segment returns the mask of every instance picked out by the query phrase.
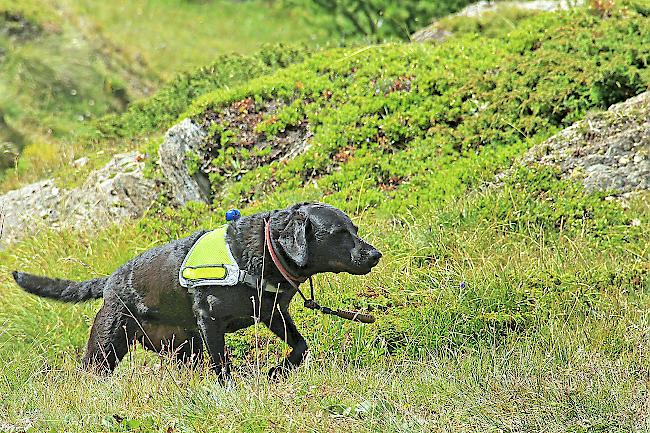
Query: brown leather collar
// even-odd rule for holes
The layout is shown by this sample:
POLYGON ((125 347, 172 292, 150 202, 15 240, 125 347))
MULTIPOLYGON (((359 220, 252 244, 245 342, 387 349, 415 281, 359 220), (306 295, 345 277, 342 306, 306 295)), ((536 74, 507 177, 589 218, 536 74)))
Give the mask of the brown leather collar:
POLYGON ((293 287, 298 288, 299 284, 307 280, 307 277, 297 277, 290 273, 286 268, 281 262, 281 258, 279 256, 276 252, 274 247, 274 243, 271 237, 270 226, 270 219, 265 222, 265 241, 270 254, 272 260, 278 270, 282 275, 293 287))

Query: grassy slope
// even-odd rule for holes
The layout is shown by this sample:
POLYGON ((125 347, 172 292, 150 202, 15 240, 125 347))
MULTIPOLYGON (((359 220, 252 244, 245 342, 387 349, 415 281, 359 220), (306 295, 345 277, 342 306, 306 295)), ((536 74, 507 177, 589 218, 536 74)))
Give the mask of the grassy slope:
MULTIPOLYGON (((526 148, 594 109, 640 91, 650 83, 647 54, 638 48, 647 45, 648 19, 630 12, 608 21, 586 16, 542 16, 494 39, 461 36, 437 47, 402 45, 328 51, 305 62, 237 88, 205 96, 189 113, 198 116, 253 94, 259 103, 270 99, 287 101, 287 109, 258 127, 269 136, 307 119, 315 132, 311 150, 296 161, 253 170, 225 189, 214 212, 201 205, 177 211, 161 207, 140 222, 112 228, 96 234, 46 233, 1 254, 2 265, 79 279, 107 273, 139 251, 202 226, 213 226, 222 220, 221 208, 245 202, 245 213, 304 199, 321 199, 353 213, 364 234, 385 252, 381 266, 367 277, 325 276, 318 279, 319 298, 327 305, 371 308, 379 317, 377 324, 363 327, 293 308, 294 313, 312 348, 309 362, 281 384, 269 385, 262 374, 286 349, 260 327, 228 338, 238 368, 235 385, 222 390, 208 372, 186 372, 138 351, 110 378, 97 378, 77 371, 79 355, 97 304, 63 305, 24 295, 2 275, 0 358, 5 366, 0 385, 2 418, 19 427, 34 422, 36 429, 166 431, 230 430, 235 431, 628 431, 645 426, 648 365, 649 214, 646 196, 624 208, 600 194, 585 194, 577 183, 559 180, 550 170, 519 169, 500 189, 480 187, 526 148), (305 172, 316 173, 313 179, 302 178, 305 172)), ((233 165, 243 154, 234 146, 219 162, 233 165)))
POLYGON ((283 43, 301 41, 319 42, 323 36, 315 29, 302 24, 300 12, 274 7, 272 3, 256 1, 236 2, 220 0, 214 1, 198 1, 176 0, 137 2, 122 0, 103 2, 95 0, 69 0, 65 3, 76 13, 91 21, 117 45, 127 47, 137 55, 142 56, 155 72, 169 80, 180 72, 186 72, 224 53, 234 53, 247 54, 258 50, 264 43, 283 43))
POLYGON ((4 120, 0 128, 0 140, 11 140, 20 147, 36 142, 52 142, 74 132, 89 129, 84 124, 85 120, 96 118, 108 112, 123 110, 131 98, 140 97, 148 92, 156 78, 148 75, 147 67, 108 43, 99 35, 94 35, 79 26, 75 16, 66 15, 66 11, 56 9, 48 2, 11 2, 4 0, 0 4, 0 48, 3 56, 0 65, 0 115, 4 120))
MULTIPOLYGON (((260 2, 222 2, 152 1, 144 3, 129 2, 69 1, 0 0, 0 128, 0 151, 24 152, 16 168, 0 174, 3 189, 11 189, 51 174, 80 156, 103 151, 106 155, 117 149, 114 145, 104 149, 88 146, 88 135, 96 131, 94 120, 108 113, 123 112, 128 103, 141 98, 179 72, 191 70, 217 60, 232 64, 234 60, 218 56, 226 52, 250 53, 258 50, 262 44, 300 41, 314 43, 319 36, 305 25, 297 14, 260 2)), ((0 169, 9 164, 13 157, 0 157, 0 169)), ((238 71, 231 77, 233 86, 242 74, 238 71)), ((186 97, 195 96, 191 88, 186 97)), ((253 71, 263 73, 269 69, 253 71)))

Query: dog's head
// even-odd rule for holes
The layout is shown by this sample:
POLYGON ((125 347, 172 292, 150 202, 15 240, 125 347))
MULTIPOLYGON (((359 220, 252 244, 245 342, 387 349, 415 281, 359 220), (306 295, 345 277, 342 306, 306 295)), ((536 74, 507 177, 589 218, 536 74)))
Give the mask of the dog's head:
POLYGON ((285 256, 293 262, 298 274, 304 276, 324 272, 344 272, 360 275, 369 273, 372 268, 377 265, 382 255, 376 248, 358 236, 358 229, 346 214, 333 206, 319 203, 305 203, 291 207, 284 223, 284 227, 279 230, 277 241, 281 247, 285 256))

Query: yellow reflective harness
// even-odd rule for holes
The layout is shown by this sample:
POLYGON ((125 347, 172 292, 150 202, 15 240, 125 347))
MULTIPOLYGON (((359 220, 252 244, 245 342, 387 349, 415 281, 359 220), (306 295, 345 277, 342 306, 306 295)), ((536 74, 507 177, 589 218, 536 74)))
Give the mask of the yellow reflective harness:
MULTIPOLYGON (((179 283, 190 290, 202 286, 234 286, 240 283, 244 283, 254 288, 258 287, 260 279, 240 269, 232 254, 226 238, 228 223, 218 228, 203 234, 193 245, 182 263, 179 273, 179 283)), ((264 282, 264 291, 279 292, 278 287, 264 282)))

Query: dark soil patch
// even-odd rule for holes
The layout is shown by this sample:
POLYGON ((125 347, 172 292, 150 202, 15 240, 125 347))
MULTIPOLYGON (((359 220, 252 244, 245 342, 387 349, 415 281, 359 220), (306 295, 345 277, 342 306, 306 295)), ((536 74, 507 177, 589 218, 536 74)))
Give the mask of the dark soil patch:
POLYGON ((263 122, 267 123, 276 121, 274 115, 286 104, 275 100, 257 104, 252 98, 246 98, 218 111, 207 111, 199 121, 204 129, 210 132, 203 148, 204 152, 201 156, 201 170, 206 173, 215 175, 219 178, 239 180, 243 174, 257 167, 269 164, 276 161, 288 160, 304 152, 309 146, 308 140, 312 135, 307 121, 304 120, 297 124, 288 126, 271 137, 257 131, 257 127, 263 122))
POLYGON ((406 179, 402 177, 398 176, 390 176, 384 179, 380 179, 378 185, 379 189, 385 192, 390 191, 396 190, 406 179))

